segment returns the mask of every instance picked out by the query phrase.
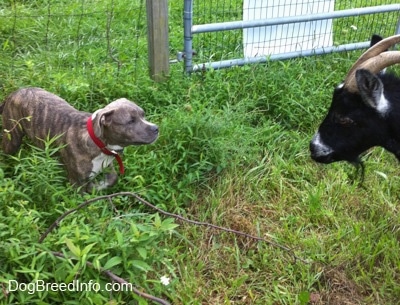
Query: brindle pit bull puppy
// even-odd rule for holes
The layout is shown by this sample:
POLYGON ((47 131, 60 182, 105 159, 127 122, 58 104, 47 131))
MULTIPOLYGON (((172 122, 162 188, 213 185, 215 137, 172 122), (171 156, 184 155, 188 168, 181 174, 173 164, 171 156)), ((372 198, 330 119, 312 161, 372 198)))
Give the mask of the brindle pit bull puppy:
POLYGON ((65 165, 70 183, 79 187, 83 185, 88 192, 94 188, 100 190, 115 184, 118 178, 112 164, 115 157, 118 161, 122 173, 123 166, 119 155, 127 145, 133 145, 150 144, 158 138, 158 127, 144 119, 144 111, 136 104, 123 98, 117 100, 91 114, 86 112, 78 111, 61 98, 40 88, 23 88, 9 95, 0 107, 3 126, 2 147, 5 154, 15 154, 19 149, 24 135, 28 136, 36 146, 44 148, 44 139, 57 137, 55 144, 63 147, 60 151, 61 162, 65 165), (91 179, 106 167, 110 168, 110 172, 105 175, 105 180, 95 184, 91 179))

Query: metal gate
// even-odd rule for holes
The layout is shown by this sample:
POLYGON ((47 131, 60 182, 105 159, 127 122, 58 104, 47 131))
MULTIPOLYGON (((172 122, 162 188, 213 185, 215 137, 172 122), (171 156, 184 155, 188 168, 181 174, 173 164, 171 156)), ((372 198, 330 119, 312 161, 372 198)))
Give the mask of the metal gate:
POLYGON ((183 56, 185 64, 185 71, 189 73, 209 69, 218 69, 249 64, 307 56, 354 50, 368 47, 371 34, 375 33, 384 36, 389 36, 400 32, 400 4, 395 1, 383 1, 377 0, 363 1, 361 7, 348 7, 352 2, 340 0, 227 0, 211 1, 207 0, 184 0, 184 49, 183 56))

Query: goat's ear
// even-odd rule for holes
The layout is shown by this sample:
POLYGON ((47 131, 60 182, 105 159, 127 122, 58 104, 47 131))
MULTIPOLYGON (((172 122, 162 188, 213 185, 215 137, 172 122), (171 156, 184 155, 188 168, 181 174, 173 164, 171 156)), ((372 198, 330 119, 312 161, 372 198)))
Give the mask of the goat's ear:
POLYGON ((380 35, 374 34, 373 34, 371 38, 370 44, 370 48, 371 47, 383 39, 380 35))
POLYGON ((362 98, 365 104, 370 107, 373 108, 379 112, 385 111, 387 107, 387 102, 383 94, 383 85, 380 79, 369 71, 364 69, 356 70, 356 79, 358 88, 362 98))
MULTIPOLYGON (((370 44, 370 48, 371 47, 383 39, 384 38, 376 34, 373 34, 371 38, 370 44)), ((386 68, 384 69, 378 73, 381 75, 382 75, 386 73, 386 68)), ((389 50, 387 49, 386 49, 385 52, 389 50)))

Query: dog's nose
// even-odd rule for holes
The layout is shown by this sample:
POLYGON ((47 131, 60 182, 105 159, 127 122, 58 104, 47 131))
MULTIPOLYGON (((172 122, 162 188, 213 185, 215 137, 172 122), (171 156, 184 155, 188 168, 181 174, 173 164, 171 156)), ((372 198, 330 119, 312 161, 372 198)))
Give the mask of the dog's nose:
POLYGON ((156 134, 158 134, 159 130, 159 127, 156 125, 152 125, 151 127, 151 131, 156 134))

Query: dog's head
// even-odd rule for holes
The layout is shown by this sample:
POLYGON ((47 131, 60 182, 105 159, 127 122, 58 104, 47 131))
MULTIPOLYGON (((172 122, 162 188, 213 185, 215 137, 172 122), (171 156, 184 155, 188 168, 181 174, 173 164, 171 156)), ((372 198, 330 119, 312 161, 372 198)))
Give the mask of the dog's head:
POLYGON ((140 145, 153 143, 157 138, 159 133, 158 126, 145 120, 143 109, 134 103, 124 98, 121 98, 109 104, 105 107, 96 111, 92 114, 92 118, 95 135, 104 141, 108 145, 124 147, 131 145, 140 145))

